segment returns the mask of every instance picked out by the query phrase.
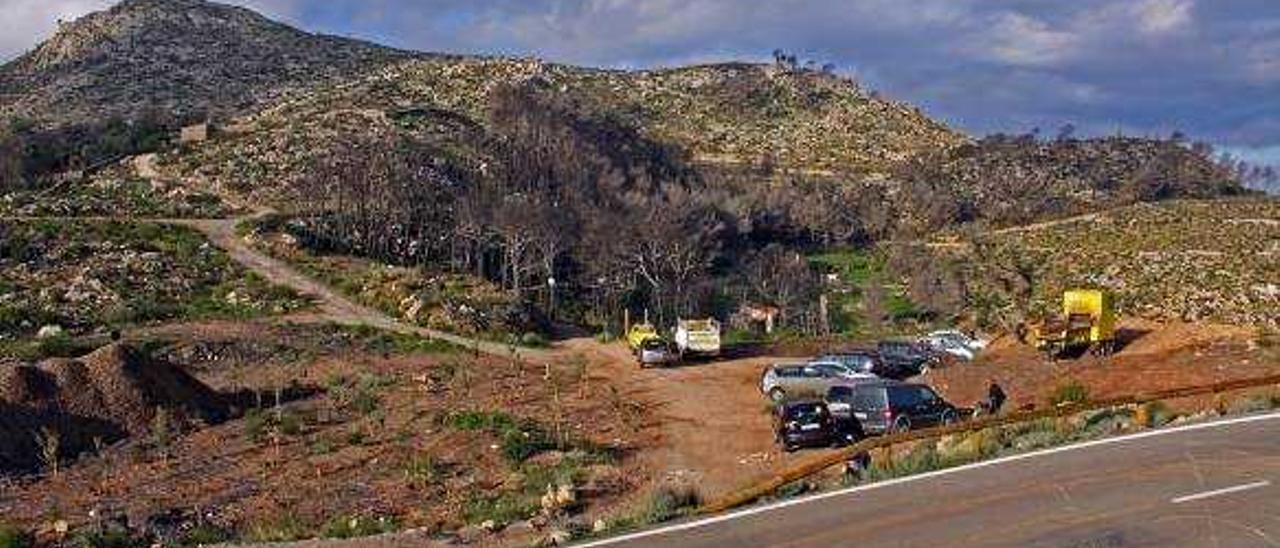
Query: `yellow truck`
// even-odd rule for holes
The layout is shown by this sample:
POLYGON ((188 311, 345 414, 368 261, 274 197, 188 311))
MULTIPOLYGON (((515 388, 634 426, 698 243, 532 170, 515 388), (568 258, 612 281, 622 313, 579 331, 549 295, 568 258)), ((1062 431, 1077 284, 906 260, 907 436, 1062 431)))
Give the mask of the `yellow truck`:
POLYGON ((1112 296, 1105 291, 1090 289, 1076 289, 1063 292, 1062 314, 1032 325, 1029 330, 1029 341, 1038 349, 1054 358, 1064 354, 1086 350, 1098 355, 1110 355, 1115 349, 1117 319, 1112 296))

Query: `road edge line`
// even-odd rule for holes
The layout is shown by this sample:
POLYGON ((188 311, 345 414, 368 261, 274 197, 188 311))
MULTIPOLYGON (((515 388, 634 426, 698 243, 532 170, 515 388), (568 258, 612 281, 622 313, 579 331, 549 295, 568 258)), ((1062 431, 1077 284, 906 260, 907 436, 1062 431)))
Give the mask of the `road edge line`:
POLYGON ((615 544, 682 531, 694 529, 740 518, 836 497, 934 478, 942 476, 1061 453, 1149 438, 1233 425, 1280 419, 1280 412, 1271 412, 1266 414, 1245 416, 1167 428, 1150 430, 1122 436, 1094 440, 992 459, 944 469, 811 495, 743 509, 721 515, 644 531, 572 545, 578 548, 588 548, 615 544))
POLYGON ((1202 500, 1229 494, 1252 490, 1266 487, 1271 485, 1270 480, 1262 480, 1244 484, 1238 485, 1176 497, 1169 501, 1173 504, 1180 504, 1202 500))

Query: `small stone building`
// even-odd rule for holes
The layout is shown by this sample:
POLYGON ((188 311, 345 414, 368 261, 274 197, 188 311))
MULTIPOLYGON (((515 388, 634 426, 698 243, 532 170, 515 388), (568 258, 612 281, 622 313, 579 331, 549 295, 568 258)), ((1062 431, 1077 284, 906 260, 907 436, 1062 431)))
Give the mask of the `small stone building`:
POLYGON ((208 140, 212 132, 212 125, 206 122, 183 127, 180 132, 179 141, 184 144, 193 143, 199 143, 208 140))

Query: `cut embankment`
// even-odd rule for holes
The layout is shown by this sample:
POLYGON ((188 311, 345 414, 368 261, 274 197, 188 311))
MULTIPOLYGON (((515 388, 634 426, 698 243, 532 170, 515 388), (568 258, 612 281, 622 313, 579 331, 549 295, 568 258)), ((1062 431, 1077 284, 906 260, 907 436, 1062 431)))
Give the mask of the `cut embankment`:
POLYGON ((111 443, 127 437, 148 435, 158 426, 178 431, 227 419, 228 407, 222 396, 172 364, 152 359, 131 346, 114 344, 75 360, 50 360, 37 364, 13 364, 0 366, 0 437, 7 442, 0 445, 0 472, 25 471, 49 465, 51 437, 56 440, 56 455, 63 458, 72 457, 101 445, 111 443), (163 420, 156 420, 161 412, 165 415, 163 420))

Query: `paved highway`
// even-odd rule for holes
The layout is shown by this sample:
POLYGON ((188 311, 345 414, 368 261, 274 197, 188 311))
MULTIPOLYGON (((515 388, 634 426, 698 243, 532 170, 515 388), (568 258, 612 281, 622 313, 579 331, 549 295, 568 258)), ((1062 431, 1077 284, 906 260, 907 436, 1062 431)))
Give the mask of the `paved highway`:
POLYGON ((586 546, 649 547, 683 547, 970 546, 1090 547, 1169 546, 1280 547, 1280 414, 1269 414, 1161 430, 988 462, 936 473, 743 510, 725 515, 601 541, 586 546))

